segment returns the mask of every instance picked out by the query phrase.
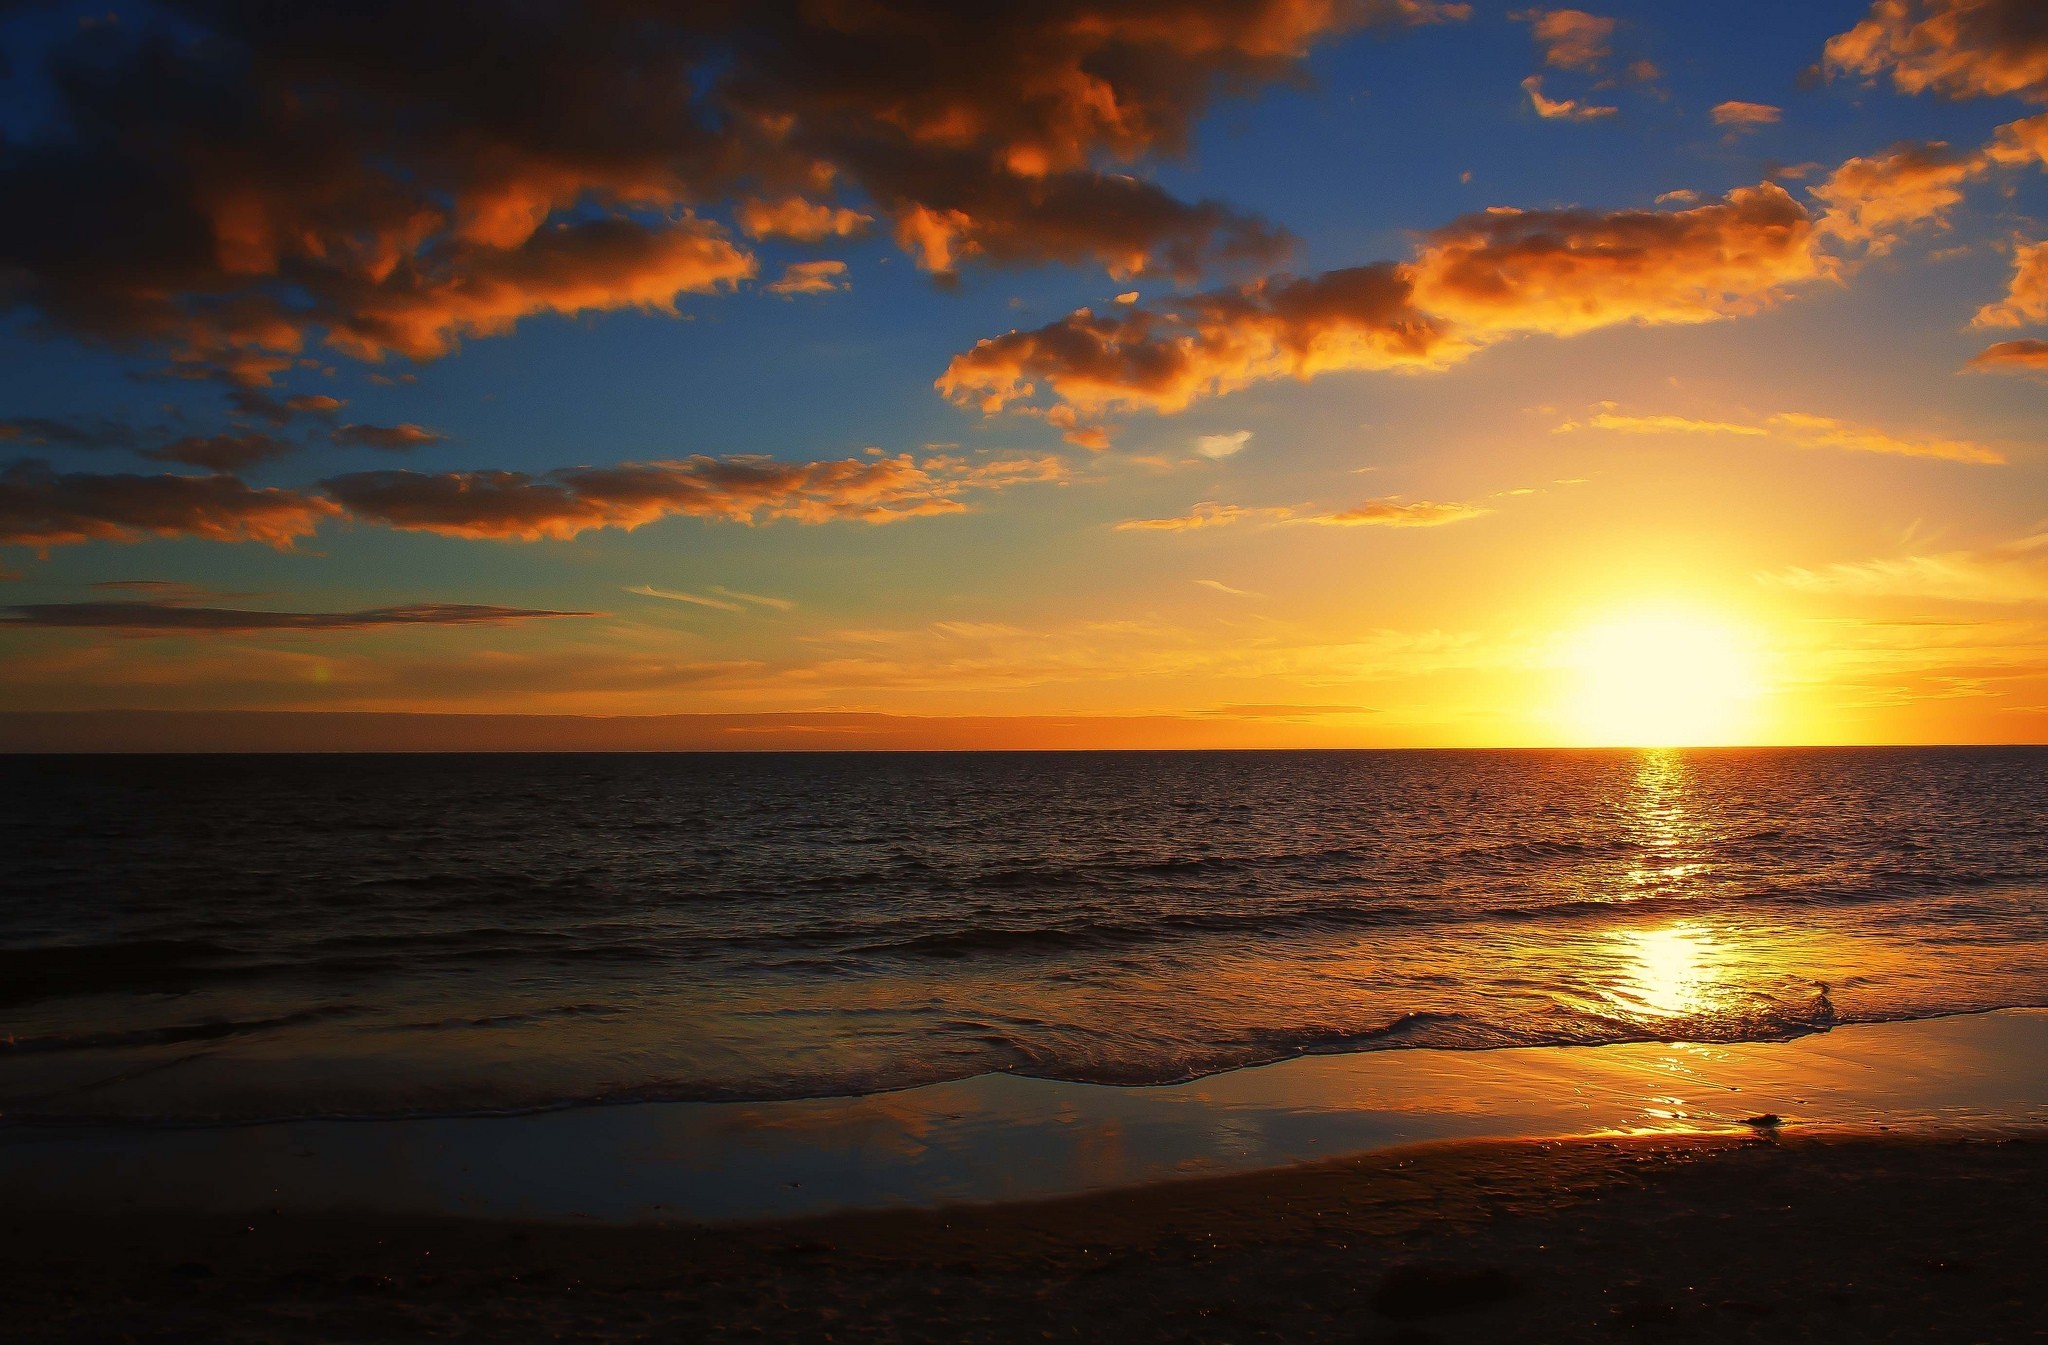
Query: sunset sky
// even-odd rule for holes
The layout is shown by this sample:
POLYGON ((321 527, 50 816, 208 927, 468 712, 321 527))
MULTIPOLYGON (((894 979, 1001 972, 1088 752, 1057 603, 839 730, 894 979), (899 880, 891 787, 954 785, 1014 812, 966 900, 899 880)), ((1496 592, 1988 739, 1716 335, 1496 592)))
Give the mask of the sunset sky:
POLYGON ((1559 9, 1432 0, 656 2, 0 4, 0 710, 228 710, 700 716, 704 745, 1499 745, 1631 742, 2038 742, 2048 739, 2048 9, 2037 0, 1768 0, 1559 9))

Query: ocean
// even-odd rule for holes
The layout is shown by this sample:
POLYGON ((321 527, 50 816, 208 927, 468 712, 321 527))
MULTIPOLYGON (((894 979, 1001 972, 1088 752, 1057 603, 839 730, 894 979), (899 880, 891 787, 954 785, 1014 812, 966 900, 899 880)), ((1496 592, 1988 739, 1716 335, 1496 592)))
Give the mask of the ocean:
POLYGON ((0 759, 0 1123, 138 1122, 197 1125, 303 1118, 468 1115, 640 1100, 761 1100, 867 1094, 995 1072, 1108 1084, 1166 1083, 1310 1053, 1658 1041, 1775 1041, 1849 1024, 2048 1004, 2048 748, 1642 751, 16 757, 0 759))

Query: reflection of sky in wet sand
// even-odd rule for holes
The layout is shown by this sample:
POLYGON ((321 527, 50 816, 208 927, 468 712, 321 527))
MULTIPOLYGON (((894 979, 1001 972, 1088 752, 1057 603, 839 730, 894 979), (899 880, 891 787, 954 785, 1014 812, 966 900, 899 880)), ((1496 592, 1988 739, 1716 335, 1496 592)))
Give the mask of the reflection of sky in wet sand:
POLYGON ((2048 1010, 2010 1012, 1848 1028, 1783 1043, 1628 1045, 1473 1052, 1409 1051, 1305 1058, 1180 1085, 1119 1089, 994 1075, 885 1095, 766 1104, 660 1104, 579 1109, 521 1117, 269 1125, 216 1130, 15 1129, 0 1133, 0 1198, 21 1209, 120 1199, 140 1207, 370 1209, 613 1219, 755 1217, 849 1207, 1043 1197, 1202 1172, 1240 1171, 1419 1141, 1741 1129, 1746 1118, 1772 1112, 1797 1127, 2048 1125, 2048 1010))

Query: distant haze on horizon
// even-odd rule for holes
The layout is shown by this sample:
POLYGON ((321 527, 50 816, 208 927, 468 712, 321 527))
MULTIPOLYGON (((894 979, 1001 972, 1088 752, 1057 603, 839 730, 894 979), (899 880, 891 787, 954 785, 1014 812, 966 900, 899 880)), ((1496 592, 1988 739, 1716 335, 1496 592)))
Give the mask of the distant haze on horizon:
POLYGON ((2048 731, 2048 28, 2038 0, 1908 0, 1561 7, 1454 0, 1054 0, 1034 5, 752 5, 35 3, 0 12, 0 701, 0 750, 267 750, 276 746, 1005 748, 2040 743, 2048 731))

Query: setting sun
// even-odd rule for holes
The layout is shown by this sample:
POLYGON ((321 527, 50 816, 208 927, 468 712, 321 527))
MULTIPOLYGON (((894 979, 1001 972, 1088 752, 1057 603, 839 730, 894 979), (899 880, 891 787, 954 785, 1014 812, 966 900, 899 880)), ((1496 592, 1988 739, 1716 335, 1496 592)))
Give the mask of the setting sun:
POLYGON ((1754 733, 1757 703, 1762 693, 1752 635, 1733 623, 1713 615, 1674 607, 1646 609, 1602 620, 1567 636, 1563 649, 1568 682, 1563 731, 1570 740, 1589 746, 1673 746, 1724 745, 1745 740, 1754 733))

